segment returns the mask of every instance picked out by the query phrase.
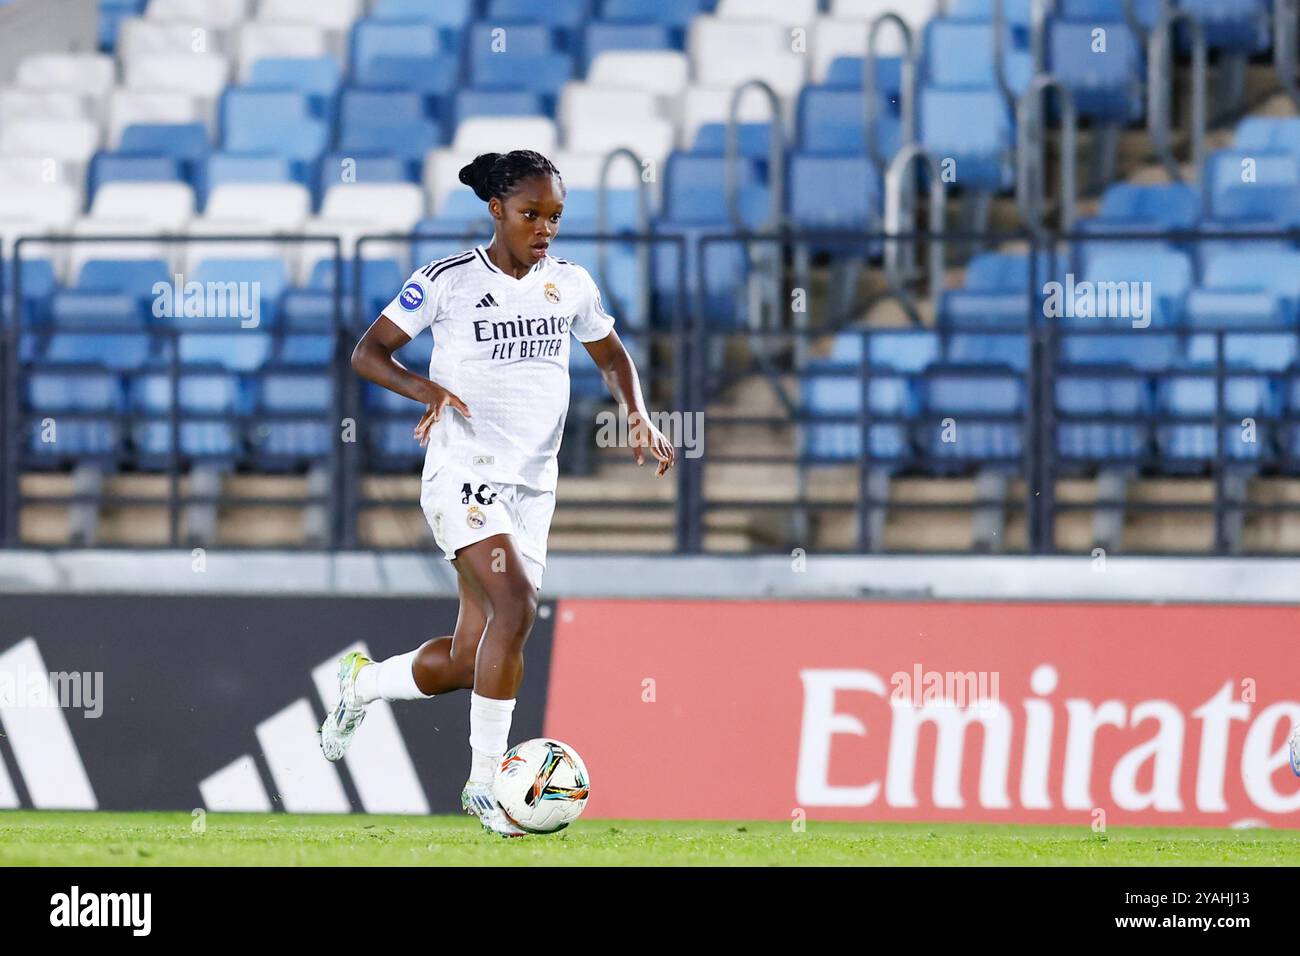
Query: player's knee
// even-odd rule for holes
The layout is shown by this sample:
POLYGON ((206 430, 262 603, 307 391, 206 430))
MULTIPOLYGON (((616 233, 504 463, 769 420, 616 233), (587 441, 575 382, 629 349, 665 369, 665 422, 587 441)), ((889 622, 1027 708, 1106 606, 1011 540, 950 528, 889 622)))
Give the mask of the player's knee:
POLYGON ((498 631, 504 634, 508 640, 521 645, 530 631, 537 614, 538 603, 535 591, 513 594, 507 599, 494 602, 493 609, 493 619, 498 631))

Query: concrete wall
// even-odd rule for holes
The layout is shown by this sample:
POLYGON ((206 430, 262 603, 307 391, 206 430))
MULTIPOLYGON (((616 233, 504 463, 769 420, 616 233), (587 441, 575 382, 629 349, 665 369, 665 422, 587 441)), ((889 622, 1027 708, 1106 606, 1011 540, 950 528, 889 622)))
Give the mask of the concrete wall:
POLYGON ((17 0, 0 6, 0 84, 12 82, 18 62, 25 56, 41 52, 95 52, 97 45, 98 12, 96 0, 17 0))

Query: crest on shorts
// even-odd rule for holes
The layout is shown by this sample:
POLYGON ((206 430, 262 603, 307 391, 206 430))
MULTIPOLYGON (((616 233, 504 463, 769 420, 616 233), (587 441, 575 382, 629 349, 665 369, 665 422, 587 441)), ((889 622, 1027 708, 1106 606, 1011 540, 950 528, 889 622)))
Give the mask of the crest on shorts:
POLYGON ((560 302, 561 296, 557 286, 553 283, 548 282, 544 286, 543 293, 549 302, 556 304, 560 302))
POLYGON ((469 527, 476 530, 482 527, 485 523, 486 519, 484 514, 478 506, 474 505, 469 508, 466 516, 466 520, 469 527))

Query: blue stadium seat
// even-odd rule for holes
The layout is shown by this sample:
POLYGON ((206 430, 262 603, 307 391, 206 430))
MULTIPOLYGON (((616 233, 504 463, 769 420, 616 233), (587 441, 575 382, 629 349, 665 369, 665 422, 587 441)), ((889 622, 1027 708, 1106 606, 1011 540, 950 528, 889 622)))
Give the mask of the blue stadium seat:
POLYGON ((1252 53, 1264 51, 1269 47, 1271 38, 1270 4, 1265 0, 1180 0, 1178 8, 1189 12, 1201 22, 1204 28, 1208 45, 1212 48, 1229 49, 1252 53))
POLYGON ((167 262, 161 259, 142 259, 120 260, 91 259, 84 263, 77 278, 76 287, 79 291, 128 294, 143 298, 154 296, 153 288, 156 283, 173 281, 167 262))
POLYGON ((1095 284, 1094 309, 1098 317, 1065 318, 1061 321, 1078 325, 1091 323, 1130 324, 1138 317, 1138 296, 1153 328, 1177 325, 1182 319, 1184 300, 1194 281, 1191 257, 1179 251, 1143 247, 1139 256, 1132 248, 1120 252, 1108 244, 1094 254, 1085 251, 1083 279, 1095 284), (1114 284, 1119 283, 1117 295, 1113 298, 1109 291, 1114 284), (1148 288, 1152 301, 1145 302, 1148 288))
POLYGON ((342 81, 343 72, 339 62, 332 56, 315 57, 275 57, 260 59, 253 63, 251 74, 246 86, 254 88, 285 88, 295 90, 307 95, 311 115, 327 121, 332 119, 334 100, 342 81))
POLYGON ((252 311, 254 294, 257 294, 258 326, 270 327, 276 324, 280 299, 289 284, 287 266, 282 258, 264 259, 207 259, 200 262, 190 278, 208 288, 221 288, 233 290, 238 299, 228 295, 221 301, 215 303, 217 314, 196 318, 186 317, 184 325, 189 326, 197 322, 205 322, 210 325, 239 324, 239 320, 251 320, 254 316, 241 312, 231 315, 237 308, 252 311))
POLYGON ((287 156, 268 153, 244 153, 212 152, 203 165, 202 184, 202 200, 205 205, 213 189, 227 183, 269 183, 290 182, 294 180, 292 163, 287 156))
POLYGON ((1121 17, 1104 23, 1090 17, 1080 20, 1052 19, 1049 24, 1047 42, 1048 71, 1070 89, 1080 116, 1092 117, 1124 123, 1141 117, 1143 106, 1143 58, 1132 32, 1121 17), (1103 53, 1094 49, 1095 30, 1104 30, 1106 47, 1103 53))
POLYGON ((461 28, 468 24, 474 13, 475 0, 439 0, 435 4, 425 0, 374 0, 370 13, 370 20, 417 20, 448 28, 461 28))
POLYGON ((1234 138, 1234 148, 1239 151, 1250 152, 1284 152, 1300 159, 1300 117, 1251 116, 1245 118, 1237 127, 1234 138))
POLYGON ((125 409, 125 396, 120 375, 99 366, 88 366, 78 369, 69 367, 33 369, 26 374, 24 381, 27 408, 35 414, 90 411, 119 412, 125 409))
POLYGON ((1185 310, 1187 326, 1195 328, 1212 328, 1237 326, 1282 326, 1289 321, 1278 298, 1269 292, 1205 289, 1193 289, 1187 296, 1185 310))
POLYGON ((278 464, 292 466, 302 460, 323 458, 330 453, 334 436, 331 425, 334 406, 334 382, 330 372, 292 372, 268 370, 260 380, 258 392, 260 417, 248 427, 248 440, 262 468, 274 467, 278 464), (302 417, 293 417, 291 413, 298 413, 302 417))
POLYGON ((179 160, 167 156, 111 153, 99 152, 93 158, 90 165, 88 183, 91 202, 102 184, 116 181, 133 182, 163 182, 182 181, 184 177, 179 160))
POLYGON ((130 370, 142 367, 151 357, 152 347, 149 335, 145 331, 131 332, 112 332, 97 334, 86 331, 72 332, 58 332, 51 335, 41 360, 53 364, 99 364, 115 370, 130 370))
POLYGON ((132 155, 161 156, 170 157, 179 161, 183 178, 197 188, 199 184, 201 163, 210 150, 207 128, 203 123, 183 124, 131 124, 124 129, 117 151, 118 156, 132 155))
POLYGON ((582 23, 590 17, 592 0, 550 0, 546 3, 538 3, 534 0, 487 0, 485 18, 492 23, 508 21, 527 21, 540 23, 560 29, 568 43, 572 44, 582 23))
MULTIPOLYGON (((1224 381, 1224 414, 1235 420, 1222 429, 1222 453, 1232 460, 1257 461, 1271 458, 1271 430, 1267 422, 1257 422, 1254 429, 1243 428, 1239 419, 1247 417, 1256 418, 1275 415, 1279 401, 1267 378, 1234 376, 1224 381)), ((1159 381, 1156 392, 1158 408, 1164 414, 1186 418, 1212 418, 1216 412, 1218 387, 1214 377, 1176 376, 1159 381)), ((1214 424, 1211 420, 1197 423, 1164 423, 1156 428, 1157 443, 1166 464, 1190 461, 1206 461, 1216 457, 1214 424)))
POLYGON ((333 152, 323 155, 317 164, 314 178, 315 202, 318 208, 326 191, 332 186, 346 181, 360 183, 419 182, 419 173, 412 169, 412 163, 403 157, 394 154, 354 150, 346 152, 333 152))
MULTIPOLYGON (((596 232, 597 189, 576 187, 568 190, 564 200, 563 225, 567 232, 596 232)), ((636 189, 609 189, 606 194, 605 227, 607 231, 622 232, 636 232, 638 223, 638 195, 636 189)))
POLYGON ((408 163, 408 178, 418 177, 419 167, 427 152, 443 143, 443 128, 425 115, 423 100, 419 93, 411 91, 379 91, 348 89, 342 95, 340 105, 340 124, 336 148, 340 152, 348 156, 382 147, 388 153, 399 156, 408 163))
POLYGON ((476 116, 536 116, 545 115, 545 105, 539 93, 527 90, 483 90, 463 89, 456 92, 453 103, 453 122, 456 126, 468 118, 476 116))
MULTIPOLYGON (((798 139, 802 152, 829 154, 866 153, 864 102, 861 91, 811 86, 803 88, 798 101, 798 139)), ((892 156, 902 144, 899 119, 889 111, 882 95, 876 130, 878 147, 883 155, 892 156)))
MULTIPOLYGON (((238 414, 247 410, 248 403, 245 391, 237 376, 215 368, 203 369, 187 369, 177 377, 176 388, 179 410, 183 413, 225 413, 238 414)), ((128 386, 131 409, 148 414, 168 414, 172 407, 172 380, 169 372, 157 370, 131 375, 128 386)))
MULTIPOLYGON (((903 332, 876 332, 870 335, 867 341, 867 349, 872 365, 900 372, 917 373, 941 359, 941 343, 938 336, 931 332, 903 332)), ((838 361, 860 362, 862 358, 862 338, 852 335, 843 335, 836 338, 832 358, 838 361)))
POLYGON ((145 320, 145 310, 138 296, 130 294, 69 289, 62 289, 54 293, 50 306, 51 317, 54 325, 61 329, 96 329, 103 328, 126 329, 143 329, 145 320))
MULTIPOLYGON (((876 89, 884 97, 889 116, 896 117, 901 93, 901 56, 879 56, 876 60, 876 89)), ((831 63, 826 75, 824 88, 848 89, 861 91, 864 85, 865 57, 837 56, 831 63)))
POLYGON ((1208 198, 1209 217, 1220 220, 1262 220, 1286 224, 1294 221, 1300 210, 1300 159, 1286 152, 1246 151, 1235 149, 1216 151, 1208 157, 1204 180, 1208 198), (1244 178, 1248 172, 1253 172, 1253 182, 1244 178))
POLYGON ((1181 344, 1177 335, 1159 332, 1151 328, 1115 334, 1067 334, 1060 338, 1060 361, 1069 365, 1118 365, 1146 371, 1161 371, 1169 368, 1182 358, 1181 344))
MULTIPOLYGON (((741 155, 758 161, 766 179, 766 161, 770 153, 771 135, 771 123, 739 123, 737 131, 737 151, 741 155)), ((720 156, 725 155, 726 145, 726 124, 721 122, 710 122, 703 124, 697 129, 695 139, 689 151, 693 154, 700 155, 720 156)))
MULTIPOLYGON (((812 229, 850 229, 873 230, 880 228, 882 190, 876 169, 864 155, 834 156, 797 153, 790 156, 787 191, 790 217, 797 226, 812 229)), ((840 250, 849 251, 851 247, 841 245, 840 250)))
MULTIPOLYGON (((993 27, 988 19, 940 18, 931 19, 925 28, 923 74, 926 87, 998 89, 998 83, 993 55, 993 27)), ((1005 28, 1005 77, 1014 94, 1018 96, 1027 86, 1032 74, 1032 60, 1027 50, 1017 49, 1013 28, 1009 22, 1005 28)))
POLYGON ((450 31, 436 23, 421 19, 395 20, 361 19, 354 25, 351 40, 352 83, 357 86, 402 88, 429 95, 446 95, 455 88, 459 72, 459 63, 450 31))
MULTIPOLYGON (((239 442, 236 428, 232 423, 224 421, 181 421, 179 425, 179 453, 186 458, 227 460, 240 456, 242 450, 239 442)), ((136 422, 131 428, 131 438, 138 463, 145 467, 163 466, 159 459, 168 456, 172 448, 170 423, 165 421, 136 422)))
POLYGON ((1011 116, 1002 95, 993 89, 957 89, 928 87, 921 91, 919 114, 919 141, 932 155, 955 161, 956 183, 978 189, 997 190, 1009 188, 1013 182, 1012 153, 1014 147, 1011 116))
MULTIPOLYGON (((863 457, 863 427, 853 422, 823 422, 818 420, 830 416, 860 416, 862 407, 863 384, 857 372, 824 363, 811 363, 801 377, 801 400, 804 413, 810 422, 804 432, 803 458, 820 462, 855 461, 863 457)), ((869 415, 907 419, 914 416, 917 410, 915 394, 906 378, 895 376, 873 376, 867 386, 869 415)), ((911 457, 908 421, 903 421, 871 422, 869 429, 869 452, 872 459, 894 462, 911 457)))
MULTIPOLYGON (((30 258, 25 254, 21 260, 21 268, 16 270, 19 261, 12 259, 0 259, 0 286, 3 290, 0 300, 0 325, 6 325, 12 321, 14 286, 16 277, 21 279, 22 314, 21 325, 25 327, 38 327, 47 324, 49 317, 49 305, 59 284, 51 260, 30 258)), ((34 340, 24 335, 22 343, 28 348, 34 340)), ((25 362, 31 356, 25 350, 21 356, 25 362)))
POLYGON ((1133 225, 1133 232, 1193 229, 1201 217, 1201 197, 1187 184, 1151 184, 1117 183, 1108 187, 1103 194, 1097 220, 1133 225))
MULTIPOLYGON (((673 224, 688 225, 712 225, 731 224, 725 196, 725 161, 722 157, 675 153, 669 159, 665 176, 665 201, 664 218, 673 224)), ((767 216, 770 199, 767 187, 762 184, 757 165, 753 160, 738 162, 738 201, 742 218, 753 228, 761 224, 767 216)))
POLYGON ((207 333, 199 332, 182 332, 179 336, 179 358, 183 365, 218 365, 230 371, 241 372, 256 371, 266 364, 272 352, 273 340, 270 334, 259 329, 241 329, 236 326, 228 331, 207 333))
POLYGON ((119 423, 113 420, 63 420, 55 422, 53 431, 48 431, 42 419, 29 422, 26 450, 33 458, 47 464, 81 462, 91 459, 117 458, 122 444, 122 432, 119 423))
POLYGON ((572 54, 555 49, 552 29, 541 24, 522 22, 508 23, 476 23, 470 30, 469 48, 469 74, 472 87, 488 90, 527 89, 551 98, 557 96, 562 86, 575 75, 572 54), (503 52, 494 50, 494 33, 498 29, 504 29, 507 46, 503 52))
POLYGON ((1247 292, 1265 292, 1276 299, 1282 315, 1286 321, 1295 322, 1300 314, 1300 253, 1254 249, 1244 242, 1237 251, 1220 252, 1209 257, 1206 262, 1202 285, 1206 289, 1247 292))
POLYGON ((994 369, 981 370, 973 367, 951 370, 945 367, 931 367, 921 384, 927 419, 920 433, 924 450, 936 463, 945 461, 986 464, 1019 460, 1023 450, 1023 423, 1019 420, 1024 411, 1025 385, 1019 377, 994 369), (953 418, 952 427, 945 426, 943 419, 953 418))
POLYGON ((611 21, 645 21, 665 24, 683 30, 696 15, 707 11, 714 4, 701 0, 604 0, 601 9, 601 18, 611 21))
POLYGON ((286 333, 281 339, 274 355, 274 362, 285 367, 328 367, 334 358, 335 350, 335 337, 331 334, 302 332, 304 333, 286 333))
POLYGON ((307 95, 296 91, 235 88, 228 88, 220 101, 225 150, 233 152, 274 153, 302 162, 315 159, 324 149, 328 135, 328 124, 311 116, 307 95))
POLYGON ((594 58, 601 53, 610 50, 650 50, 667 49, 673 47, 673 36, 670 28, 666 24, 603 22, 598 21, 587 25, 583 36, 584 72, 589 69, 594 58))
MULTIPOLYGON (((1223 354, 1228 367, 1279 372, 1284 371, 1300 358, 1300 344, 1294 331, 1284 332, 1244 332, 1223 335, 1223 354)), ((1188 338, 1186 360, 1189 365, 1206 367, 1215 365, 1217 355, 1216 336, 1209 333, 1195 333, 1188 338)))
POLYGON ((1095 372, 1091 375, 1080 373, 1063 374, 1056 380, 1055 397, 1059 419, 1056 429, 1057 453, 1067 460, 1094 462, 1137 459, 1145 456, 1149 440, 1149 429, 1144 421, 1109 421, 1104 419, 1122 416, 1140 420, 1149 414, 1153 405, 1147 379, 1130 374, 1102 375, 1095 372))
POLYGON ((1029 362, 1029 339, 1025 333, 1007 334, 994 334, 978 332, 952 334, 948 341, 945 360, 950 364, 973 365, 1004 365, 1018 372, 1026 372, 1029 362))

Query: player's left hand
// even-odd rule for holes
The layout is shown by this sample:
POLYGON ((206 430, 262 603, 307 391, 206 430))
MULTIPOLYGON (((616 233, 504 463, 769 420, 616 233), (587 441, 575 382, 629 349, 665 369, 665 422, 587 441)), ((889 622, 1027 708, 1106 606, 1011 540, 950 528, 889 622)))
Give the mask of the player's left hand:
POLYGON ((659 462, 656 472, 656 477, 662 477, 675 462, 675 448, 667 438, 654 424, 637 413, 633 413, 628 417, 629 431, 629 441, 633 449, 633 455, 638 465, 643 465, 646 459, 645 449, 649 449, 651 453, 659 462))

